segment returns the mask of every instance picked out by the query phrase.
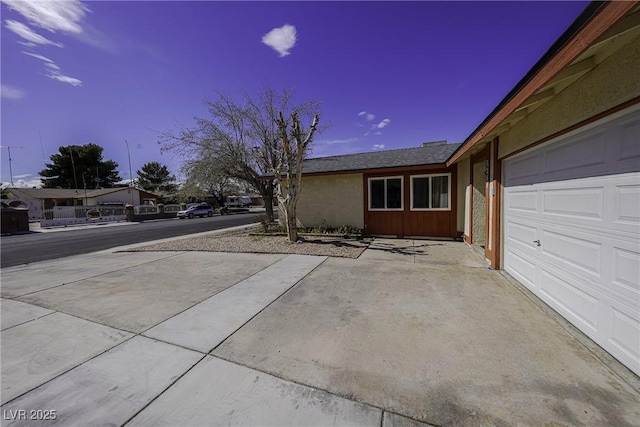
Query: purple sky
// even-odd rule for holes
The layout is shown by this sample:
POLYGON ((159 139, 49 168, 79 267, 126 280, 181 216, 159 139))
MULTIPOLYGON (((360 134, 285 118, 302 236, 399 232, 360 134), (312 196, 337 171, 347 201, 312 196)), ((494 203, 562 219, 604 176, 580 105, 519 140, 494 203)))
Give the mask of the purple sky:
POLYGON ((133 174, 146 162, 159 161, 177 173, 182 159, 159 151, 158 132, 175 128, 177 124, 192 126, 194 116, 206 115, 202 101, 220 91, 231 94, 256 93, 267 84, 276 89, 295 88, 296 101, 322 101, 322 122, 331 126, 316 138, 313 155, 320 156, 419 146, 424 141, 443 140, 462 142, 555 41, 585 7, 587 2, 232 2, 107 1, 81 3, 75 0, 41 2, 1 0, 2 163, 1 178, 4 185, 11 180, 6 146, 19 147, 11 150, 14 182, 32 186, 44 164, 59 146, 92 142, 103 146, 105 159, 118 161, 121 178, 130 178, 125 140, 129 143, 133 174))

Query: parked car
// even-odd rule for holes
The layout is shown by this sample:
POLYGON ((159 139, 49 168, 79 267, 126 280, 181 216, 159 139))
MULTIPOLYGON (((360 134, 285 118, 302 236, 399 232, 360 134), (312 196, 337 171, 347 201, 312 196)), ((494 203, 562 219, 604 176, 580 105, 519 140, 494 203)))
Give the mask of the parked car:
POLYGON ((207 216, 209 217, 213 216, 214 208, 210 205, 202 203, 198 205, 192 206, 185 210, 181 210, 177 212, 177 217, 181 219, 187 218, 191 219, 196 216, 201 217, 207 216))

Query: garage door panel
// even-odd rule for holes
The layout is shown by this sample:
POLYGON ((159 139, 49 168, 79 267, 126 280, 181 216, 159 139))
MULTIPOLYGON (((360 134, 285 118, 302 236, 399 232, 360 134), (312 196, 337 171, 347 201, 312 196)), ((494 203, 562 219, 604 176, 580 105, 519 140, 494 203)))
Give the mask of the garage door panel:
POLYGON ((554 262, 560 265, 567 263, 585 272, 592 274, 597 278, 601 278, 602 254, 602 244, 595 241, 586 239, 573 237, 569 235, 550 230, 543 230, 542 235, 542 255, 551 258, 550 262, 554 262))
POLYGON ((635 117, 630 119, 621 121, 621 129, 620 146, 618 160, 637 160, 640 156, 640 117, 635 117))
POLYGON ((612 252, 613 256, 613 261, 611 265, 613 269, 612 276, 611 289, 616 292, 626 297, 632 302, 636 302, 640 310, 640 252, 629 250, 618 247, 614 247, 612 252))
POLYGON ((604 213, 604 186, 599 187, 573 188, 563 188, 542 190, 542 213, 553 216, 562 216, 568 219, 583 219, 591 221, 602 221, 604 213))
POLYGON ((619 185, 615 187, 616 202, 615 205, 615 217, 614 222, 623 225, 629 225, 637 227, 640 227, 640 184, 634 185, 619 185))
POLYGON ((640 320, 627 313, 617 308, 613 308, 611 311, 610 334, 610 343, 629 355, 629 357, 637 363, 640 363, 640 320))
POLYGON ((602 129, 598 129, 569 139, 565 142, 556 144, 543 152, 544 160, 542 173, 547 176, 552 176, 556 179, 569 179, 578 175, 582 175, 581 169, 604 165, 606 157, 606 140, 605 135, 606 131, 602 129))
POLYGON ((519 182, 525 182, 530 180, 530 178, 539 176, 541 156, 537 154, 533 154, 531 155, 526 155, 519 158, 508 164, 506 173, 513 185, 518 185, 519 182))
POLYGON ((513 243, 524 246, 531 249, 535 250, 536 246, 534 242, 537 240, 537 227, 518 222, 514 221, 508 223, 506 231, 506 237, 513 243))
POLYGON ((511 192, 507 208, 515 213, 520 212, 525 213, 536 213, 538 210, 538 190, 517 190, 512 192, 511 192))
POLYGON ((505 259, 507 267, 507 271, 519 281, 533 291, 536 289, 536 266, 531 262, 517 252, 516 250, 510 249, 505 253, 505 259))
POLYGON ((556 304, 560 306, 561 310, 578 322, 589 328, 592 332, 596 333, 598 329, 598 325, 599 299, 592 293, 587 291, 584 287, 574 284, 571 280, 545 268, 541 268, 541 278, 540 291, 556 304))
POLYGON ((601 123, 591 129, 552 141, 529 152, 504 161, 503 165, 504 179, 503 207, 504 211, 504 268, 525 286, 640 376, 640 105, 635 111, 601 123), (539 238, 541 245, 532 244, 539 238))

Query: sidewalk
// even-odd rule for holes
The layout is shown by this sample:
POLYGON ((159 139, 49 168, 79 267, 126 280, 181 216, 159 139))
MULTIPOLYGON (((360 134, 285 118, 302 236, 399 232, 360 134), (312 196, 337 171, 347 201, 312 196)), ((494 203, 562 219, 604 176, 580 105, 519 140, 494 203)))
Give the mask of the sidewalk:
POLYGON ((55 418, 46 425, 365 425, 378 426, 539 424, 590 425, 640 425, 640 380, 629 371, 574 339, 557 318, 548 315, 498 272, 492 271, 462 243, 378 239, 358 260, 314 256, 195 252, 102 252, 2 269, 2 425, 36 425, 35 420, 20 420, 21 414, 55 418))
MULTIPOLYGON (((103 222, 98 221, 82 224, 78 224, 59 226, 41 227, 40 222, 29 222, 29 232, 42 232, 46 233, 51 232, 55 232, 70 231, 78 229, 88 229, 102 227, 122 226, 139 224, 140 222, 136 221, 132 222, 125 221, 111 222, 103 222)), ((227 215, 231 215, 257 213, 263 213, 265 208, 251 208, 246 212, 239 212, 227 214, 227 215)), ((178 218, 166 218, 162 219, 145 220, 141 222, 151 222, 173 220, 178 218)))

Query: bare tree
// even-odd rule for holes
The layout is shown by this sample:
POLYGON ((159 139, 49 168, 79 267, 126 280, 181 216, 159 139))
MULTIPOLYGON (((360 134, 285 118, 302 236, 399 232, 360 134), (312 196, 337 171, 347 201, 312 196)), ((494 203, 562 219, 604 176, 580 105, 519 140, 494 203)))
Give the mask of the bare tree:
POLYGON ((186 197, 195 197, 200 199, 213 196, 216 200, 219 206, 224 206, 226 196, 239 192, 241 188, 235 180, 231 178, 219 168, 215 162, 207 159, 198 159, 185 162, 182 167, 182 171, 187 178, 182 190, 182 195, 186 197))
POLYGON ((319 121, 319 114, 315 113, 312 124, 306 132, 302 128, 296 111, 290 115, 290 123, 286 120, 281 111, 277 120, 278 131, 282 144, 278 161, 273 170, 274 174, 278 181, 278 202, 283 208, 289 242, 294 242, 298 240, 296 211, 298 198, 301 192, 303 161, 307 154, 309 145, 312 141, 319 121))
POLYGON ((215 100, 206 100, 205 104, 209 113, 207 118, 197 118, 194 128, 181 127, 176 131, 169 131, 161 134, 162 151, 171 150, 189 161, 199 160, 208 162, 233 179, 244 182, 254 188, 264 199, 268 220, 273 220, 273 204, 275 189, 275 178, 272 174, 280 158, 281 146, 282 142, 279 136, 277 121, 279 112, 289 115, 293 112, 303 116, 309 115, 318 108, 319 103, 315 102, 293 105, 292 90, 283 90, 280 94, 270 88, 266 88, 256 97, 245 96, 239 101, 221 93, 215 100))

